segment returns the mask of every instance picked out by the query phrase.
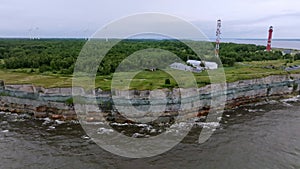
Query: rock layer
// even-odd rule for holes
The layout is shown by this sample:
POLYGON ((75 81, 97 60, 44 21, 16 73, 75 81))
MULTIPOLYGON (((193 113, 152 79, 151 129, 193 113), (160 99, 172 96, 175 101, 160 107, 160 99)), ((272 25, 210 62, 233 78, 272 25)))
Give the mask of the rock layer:
POLYGON ((257 102, 265 99, 277 97, 286 97, 286 96, 299 93, 300 74, 293 74, 291 75, 274 75, 259 79, 243 80, 226 84, 227 90, 225 91, 212 89, 211 85, 196 89, 160 89, 153 91, 148 90, 140 91, 136 90, 124 91, 119 90, 105 91, 98 90, 85 92, 83 89, 80 89, 83 96, 78 95, 72 98, 72 88, 57 88, 47 89, 30 85, 7 85, 2 81, 0 81, 0 111, 9 111, 13 113, 26 113, 32 115, 37 118, 42 118, 49 117, 53 119, 68 120, 81 119, 88 121, 97 121, 132 122, 139 118, 148 121, 155 119, 156 122, 170 122, 176 117, 180 117, 184 116, 184 119, 207 115, 213 109, 218 109, 210 105, 212 96, 226 96, 225 108, 231 108, 253 102, 257 102), (156 119, 157 115, 161 118, 156 119))

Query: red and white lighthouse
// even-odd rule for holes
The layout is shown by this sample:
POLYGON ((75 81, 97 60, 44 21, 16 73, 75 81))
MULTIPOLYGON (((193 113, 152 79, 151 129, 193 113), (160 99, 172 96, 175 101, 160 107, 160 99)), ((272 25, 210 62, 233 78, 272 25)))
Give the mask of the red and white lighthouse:
POLYGON ((269 30, 268 41, 266 49, 266 51, 269 51, 267 52, 271 51, 271 46, 272 38, 273 30, 273 26, 270 26, 269 30))

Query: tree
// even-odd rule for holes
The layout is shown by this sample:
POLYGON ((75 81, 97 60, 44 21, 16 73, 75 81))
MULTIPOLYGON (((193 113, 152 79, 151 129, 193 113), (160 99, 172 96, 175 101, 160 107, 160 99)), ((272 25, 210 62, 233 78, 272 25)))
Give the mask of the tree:
POLYGON ((295 53, 294 60, 300 60, 300 53, 297 53, 296 55, 295 53))
POLYGON ((226 57, 222 57, 221 55, 221 58, 223 65, 228 66, 234 66, 235 60, 234 58, 226 57))
POLYGON ((51 71, 51 67, 46 65, 43 65, 39 67, 39 72, 42 73, 49 71, 51 71))
POLYGON ((170 79, 165 79, 165 85, 170 85, 171 84, 170 79))
POLYGON ((284 57, 284 59, 288 60, 291 64, 293 61, 293 56, 290 54, 285 54, 284 57))

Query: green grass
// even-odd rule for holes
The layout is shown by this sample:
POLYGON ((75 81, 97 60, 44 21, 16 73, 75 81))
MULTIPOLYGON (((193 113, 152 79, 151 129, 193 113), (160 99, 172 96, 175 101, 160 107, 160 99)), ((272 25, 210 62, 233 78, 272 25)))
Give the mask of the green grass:
MULTIPOLYGON (((143 71, 138 73, 134 72, 126 72, 116 73, 113 75, 101 76, 97 76, 95 82, 95 87, 104 90, 111 90, 112 79, 115 79, 113 88, 118 89, 134 89, 143 90, 150 89, 150 90, 163 88, 186 87, 192 87, 194 86, 188 72, 176 70, 167 69, 170 73, 174 75, 175 79, 167 73, 161 70, 152 72, 148 71, 143 71), (167 85, 165 83, 166 78, 171 80, 171 84, 167 85), (130 86, 124 86, 126 81, 130 86), (134 76, 133 80, 130 76, 134 76), (179 81, 179 85, 175 80, 179 81)), ((272 75, 282 75, 290 73, 300 73, 300 70, 287 72, 279 68, 287 63, 283 60, 276 60, 274 61, 246 62, 238 63, 233 67, 225 67, 224 71, 226 75, 226 82, 232 82, 242 80, 266 77, 272 75), (274 69, 266 68, 264 67, 272 65, 276 68, 274 69)), ((0 70, 0 80, 4 80, 8 84, 33 84, 37 86, 42 86, 47 88, 60 87, 72 87, 72 76, 54 75, 55 74, 49 75, 33 73, 28 73, 31 71, 22 69, 24 70, 0 70)), ((206 71, 199 73, 193 73, 193 77, 194 77, 199 88, 210 83, 210 78, 208 74, 216 76, 216 79, 222 80, 222 69, 206 71)), ((287 66, 294 65, 300 65, 300 61, 296 61, 293 63, 288 63, 287 66)), ((86 77, 82 77, 82 81, 84 84, 87 80, 86 77)), ((85 86, 88 88, 93 88, 93 84, 85 86)))
POLYGON ((0 70, 0 80, 4 80, 6 84, 33 84, 37 86, 42 86, 47 88, 62 87, 70 87, 72 83, 72 79, 69 75, 69 77, 65 76, 52 76, 36 74, 28 73, 14 72, 6 70, 0 70))

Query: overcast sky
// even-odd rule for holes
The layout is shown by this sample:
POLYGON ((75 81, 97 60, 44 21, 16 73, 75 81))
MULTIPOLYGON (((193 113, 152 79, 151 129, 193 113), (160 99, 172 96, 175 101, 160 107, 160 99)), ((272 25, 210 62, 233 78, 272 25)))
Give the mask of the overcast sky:
POLYGON ((222 19, 222 38, 267 38, 267 30, 270 25, 274 25, 274 38, 300 38, 299 28, 300 26, 300 0, 183 0, 85 0, 0 0, 0 18, 1 22, 0 29, 0 37, 28 37, 32 36, 43 37, 89 37, 98 29, 111 22, 122 17, 138 13, 149 12, 159 12, 172 15, 177 16, 192 23, 205 33, 208 37, 212 38, 215 36, 216 22, 217 19, 222 19))

